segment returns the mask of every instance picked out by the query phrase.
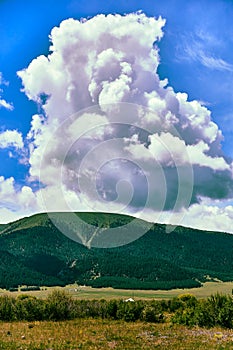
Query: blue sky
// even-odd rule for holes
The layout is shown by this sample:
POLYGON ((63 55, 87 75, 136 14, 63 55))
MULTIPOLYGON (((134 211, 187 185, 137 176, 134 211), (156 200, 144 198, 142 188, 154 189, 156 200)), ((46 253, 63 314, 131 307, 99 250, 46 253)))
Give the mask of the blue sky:
POLYGON ((220 126, 224 134, 225 140, 223 147, 227 154, 233 156, 232 137, 233 128, 231 120, 233 101, 232 85, 233 63, 233 25, 232 21, 233 5, 231 1, 184 1, 180 0, 158 1, 112 1, 106 2, 92 1, 88 2, 84 1, 45 1, 37 2, 25 1, 23 6, 19 1, 9 0, 0 2, 1 21, 0 26, 1 43, 0 52, 0 66, 4 79, 9 82, 9 86, 2 86, 4 99, 13 103, 15 109, 11 112, 1 109, 1 128, 16 128, 24 133, 28 132, 31 115, 37 111, 37 106, 26 97, 20 90, 22 86, 20 79, 16 75, 17 71, 27 67, 31 60, 41 54, 47 54, 49 47, 48 37, 53 27, 59 25, 62 20, 72 17, 79 19, 83 17, 91 17, 101 13, 117 13, 124 14, 142 9, 147 15, 156 17, 160 15, 166 19, 166 25, 164 29, 164 36, 160 44, 160 51, 161 63, 159 69, 160 77, 167 77, 171 86, 177 91, 183 91, 188 93, 190 99, 197 99, 206 102, 212 113, 213 118, 220 126), (198 53, 199 49, 209 60, 205 61, 198 53))
MULTIPOLYGON (((224 157, 230 161, 233 156, 233 48, 233 5, 232 1, 223 0, 207 1, 160 0, 150 1, 80 1, 43 1, 37 2, 27 1, 21 2, 14 0, 2 0, 0 4, 0 71, 2 75, 1 84, 0 100, 4 101, 0 108, 0 134, 8 130, 17 130, 25 140, 31 126, 32 115, 43 112, 35 101, 31 101, 22 90, 23 84, 17 72, 27 68, 32 60, 41 55, 48 56, 50 43, 48 38, 52 29, 66 19, 92 18, 98 14, 119 14, 123 15, 141 10, 149 17, 157 17, 162 16, 166 21, 163 31, 163 37, 157 44, 159 48, 160 64, 157 71, 161 80, 167 77, 169 86, 173 88, 175 92, 184 92, 188 94, 188 101, 197 100, 207 107, 211 113, 212 119, 223 133, 222 150, 224 157)), ((5 179, 14 178, 14 186, 16 190, 28 185, 34 190, 39 186, 33 187, 38 180, 28 182, 30 164, 22 159, 28 156, 26 147, 19 157, 15 147, 10 145, 0 148, 0 160, 2 164, 0 174, 5 179)), ((3 201, 1 207, 5 207, 3 201)), ((228 195, 227 200, 231 200, 228 195)))

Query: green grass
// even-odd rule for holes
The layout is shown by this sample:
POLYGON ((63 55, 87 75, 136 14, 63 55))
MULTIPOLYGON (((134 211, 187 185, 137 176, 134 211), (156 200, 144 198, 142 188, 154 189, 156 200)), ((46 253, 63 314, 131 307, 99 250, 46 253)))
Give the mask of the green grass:
MULTIPOLYGON (((174 323, 174 312, 165 308, 163 312, 164 316, 163 323, 150 323, 143 317, 138 318, 140 321, 130 322, 125 322, 126 318, 114 320, 111 318, 101 318, 102 313, 97 313, 95 319, 86 317, 60 322, 44 321, 0 322, 0 350, 8 349, 13 350, 66 350, 83 349, 92 350, 97 349, 101 350, 112 349, 127 350, 134 349, 147 350, 151 349, 192 350, 233 349, 233 329, 229 329, 218 327, 207 328, 193 327, 188 327, 174 323)), ((79 299, 86 293, 88 299, 92 299, 92 292, 98 293, 97 289, 93 291, 90 287, 78 287, 79 299), (84 290, 83 295, 80 289, 84 290)), ((206 297, 212 290, 217 283, 208 283, 201 289, 205 290, 206 297)), ((31 298, 28 299, 22 296, 17 300, 23 305, 32 305, 29 302, 31 298)), ((40 297, 46 296, 52 290, 61 288, 55 287, 39 292, 40 297)), ((232 287, 233 283, 218 283, 218 285, 227 290, 232 287)), ((86 305, 86 310, 90 309, 97 304, 88 301, 86 305)), ((110 289, 102 291, 106 295, 110 292, 115 293, 113 297, 116 297, 116 291, 110 289)), ((71 285, 63 288, 72 294, 72 289, 76 287, 71 285)), ((182 290, 183 298, 182 300, 188 302, 187 295, 183 295, 189 290, 182 290)), ((133 291, 147 294, 150 299, 150 291, 133 291)), ((75 317, 82 317, 82 309, 79 310, 75 317)), ((129 306, 138 305, 138 303, 122 303, 129 306)), ((183 310, 183 316, 186 311, 190 310, 190 306, 183 310)), ((74 305, 73 300, 67 296, 69 301, 74 305)), ((118 296, 126 290, 118 291, 118 296)), ((28 294, 36 294, 37 292, 25 292, 28 294)), ((50 309, 47 303, 45 312, 50 309)), ((97 295, 102 298, 104 294, 100 293, 97 295)), ((65 296, 62 292, 62 303, 65 296)), ((55 293, 58 301, 59 293, 55 293)), ((53 300, 51 305, 57 305, 53 300)), ((220 305, 220 310, 222 314, 222 306, 220 305)), ((12 293, 15 297, 18 293, 12 293)), ((197 302, 203 304, 203 300, 197 302)), ((176 293, 181 291, 177 289, 176 293)))
MULTIPOLYGON (((194 295, 198 298, 206 298, 218 292, 224 294, 232 294, 233 286, 233 282, 205 282, 201 288, 181 289, 175 289, 167 291, 161 290, 127 290, 123 289, 103 288, 95 288, 73 285, 69 285, 65 287, 42 287, 42 291, 36 291, 24 292, 27 294, 33 295, 38 297, 45 298, 51 291, 55 289, 64 290, 70 294, 74 297, 80 299, 106 299, 129 298, 131 297, 135 299, 170 299, 181 294, 190 293, 194 295)), ((5 294, 16 295, 24 293, 22 292, 9 292, 5 290, 1 289, 0 294, 5 294)))
POLYGON ((11 223, 3 225, 0 225, 0 231, 8 232, 17 231, 34 227, 47 224, 48 219, 47 215, 43 214, 36 214, 29 217, 26 217, 22 219, 17 220, 11 223))

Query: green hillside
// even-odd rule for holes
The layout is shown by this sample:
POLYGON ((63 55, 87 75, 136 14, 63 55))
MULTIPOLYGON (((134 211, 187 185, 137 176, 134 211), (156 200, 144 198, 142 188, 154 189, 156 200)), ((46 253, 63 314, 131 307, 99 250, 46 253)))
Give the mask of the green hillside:
MULTIPOLYGON (((233 280, 233 235, 224 233, 202 231, 189 228, 177 227, 172 233, 166 233, 165 225, 153 224, 148 232, 133 242, 116 248, 89 248, 66 237, 54 226, 47 214, 38 214, 9 224, 0 226, 0 243, 1 251, 0 272, 0 287, 8 288, 23 284, 32 285, 63 285, 75 282, 96 287, 104 287, 111 286, 116 288, 139 289, 170 289, 176 287, 190 287, 199 286, 206 280, 217 278, 224 281, 233 280)), ((137 234, 149 226, 147 222, 123 215, 100 213, 76 213, 76 215, 84 221, 97 227, 105 228, 104 235, 108 236, 108 228, 123 226, 132 221, 132 234, 137 234)), ((55 214, 62 218, 69 214, 55 214)))
POLYGON ((0 224, 0 232, 6 228, 8 226, 5 224, 0 224))

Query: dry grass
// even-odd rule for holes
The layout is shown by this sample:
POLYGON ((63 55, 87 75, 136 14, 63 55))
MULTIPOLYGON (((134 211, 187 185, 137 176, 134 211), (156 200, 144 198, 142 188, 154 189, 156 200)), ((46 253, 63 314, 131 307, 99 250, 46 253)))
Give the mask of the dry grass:
MULTIPOLYGON (((80 319, 72 321, 56 322, 24 322, 0 323, 0 350, 40 350, 76 350, 81 349, 92 350, 97 349, 102 350, 111 349, 128 350, 132 349, 139 350, 153 349, 176 350, 194 350, 233 349, 233 330, 225 330, 220 328, 204 329, 196 327, 191 329, 183 326, 173 325, 168 322, 163 324, 154 324, 139 322, 131 323, 127 323, 123 321, 115 321, 96 319, 80 319)), ((137 291, 115 290, 110 288, 100 289, 93 289, 89 287, 79 287, 75 292, 76 286, 70 286, 64 287, 68 292, 78 298, 86 299, 99 298, 109 299, 114 298, 126 298, 132 296, 136 299, 141 298, 149 299, 154 298, 164 299, 173 297, 179 294, 190 292, 198 297, 206 297, 217 292, 221 292, 225 294, 231 294, 233 283, 231 282, 222 283, 208 282, 202 288, 194 289, 180 289, 169 291, 137 291)), ((56 288, 48 288, 47 290, 29 293, 43 298, 47 296, 50 291, 56 288)), ((9 293, 16 296, 19 293, 9 293)))
POLYGON ((220 329, 215 329, 207 330, 198 328, 190 329, 180 326, 172 326, 168 323, 164 324, 148 324, 140 322, 132 323, 127 323, 120 321, 106 321, 100 320, 87 319, 83 320, 78 320, 62 322, 38 322, 28 323, 24 322, 6 323, 1 323, 0 332, 0 349, 11 349, 31 350, 39 349, 43 350, 78 349, 99 349, 103 350, 108 349, 119 349, 123 350, 134 349, 157 349, 186 350, 201 349, 205 350, 220 349, 233 349, 233 332, 220 329))
MULTIPOLYGON (((175 289, 167 291, 161 290, 130 290, 107 288, 96 288, 86 287, 74 285, 67 286, 63 288, 59 287, 52 287, 44 288, 40 291, 35 291, 25 292, 27 294, 33 295, 40 298, 46 298, 50 292, 56 289, 61 289, 66 291, 70 294, 76 298, 81 299, 105 299, 107 300, 112 299, 123 298, 127 298, 131 297, 135 299, 170 299, 181 294, 190 293, 194 295, 198 298, 204 298, 208 297, 212 294, 218 293, 227 294, 231 294, 233 289, 233 282, 206 282, 203 286, 199 288, 185 289, 175 289)), ((0 290, 0 294, 9 294, 15 296, 24 292, 9 292, 4 290, 0 290)))

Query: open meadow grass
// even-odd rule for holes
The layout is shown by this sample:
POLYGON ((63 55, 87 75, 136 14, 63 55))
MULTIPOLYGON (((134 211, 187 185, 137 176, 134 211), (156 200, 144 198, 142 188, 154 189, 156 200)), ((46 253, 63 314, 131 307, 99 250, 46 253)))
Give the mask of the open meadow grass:
POLYGON ((198 328, 189 329, 183 326, 173 325, 169 323, 161 324, 150 324, 141 322, 127 323, 123 321, 118 321, 91 319, 85 319, 81 320, 76 320, 60 322, 23 322, 1 323, 0 332, 0 349, 19 350, 17 349, 32 350, 62 350, 81 349, 92 350, 119 349, 123 350, 134 349, 142 350, 148 349, 191 350, 233 349, 233 333, 232 331, 215 328, 209 330, 198 328))
MULTIPOLYGON (((33 295, 40 298, 46 298, 51 291, 56 290, 64 290, 72 296, 79 299, 121 299, 134 298, 135 300, 140 299, 170 299, 177 296, 181 294, 185 294, 190 293, 199 298, 206 298, 213 294, 217 293, 228 294, 232 294, 233 286, 233 282, 205 282, 202 287, 198 288, 194 288, 165 290, 128 290, 124 289, 102 288, 94 288, 86 286, 69 285, 65 287, 44 287, 39 291, 28 291, 24 293, 28 294, 33 295)), ((0 290, 0 295, 6 294, 13 295, 18 295, 23 293, 22 291, 18 292, 11 292, 1 289, 0 290)))
POLYGON ((192 350, 233 349, 233 300, 231 295, 216 294, 204 299, 198 299, 189 294, 183 294, 172 299, 160 300, 143 300, 132 302, 124 302, 120 300, 94 300, 90 297, 85 299, 72 298, 71 286, 67 286, 67 291, 56 288, 42 291, 39 299, 29 295, 13 293, 9 296, 3 294, 0 298, 0 319, 6 322, 0 321, 0 350, 69 350, 80 349, 93 350, 118 349, 125 350, 136 349, 192 350), (47 292, 51 293, 45 298, 47 292))

